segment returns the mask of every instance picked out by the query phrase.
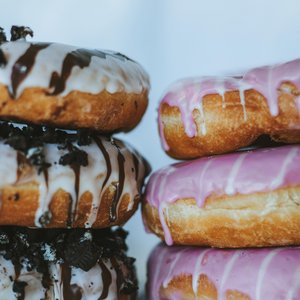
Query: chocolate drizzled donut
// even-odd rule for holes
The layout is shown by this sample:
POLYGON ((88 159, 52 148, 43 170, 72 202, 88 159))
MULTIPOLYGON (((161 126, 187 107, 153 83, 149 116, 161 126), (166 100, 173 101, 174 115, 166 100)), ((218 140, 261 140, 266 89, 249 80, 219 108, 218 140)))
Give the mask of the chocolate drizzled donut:
MULTIPOLYGON (((37 229, 39 230, 16 227, 2 227, 0 230, 0 257, 6 260, 8 264, 11 264, 14 270, 7 270, 7 273, 13 273, 12 277, 13 283, 12 288, 17 297, 26 294, 26 286, 34 284, 30 281, 26 282, 25 274, 36 274, 36 280, 39 280, 38 274, 42 275, 42 282, 47 282, 44 286, 44 292, 46 296, 57 280, 61 281, 59 284, 63 285, 64 295, 65 300, 75 299, 73 295, 78 294, 80 300, 83 292, 81 287, 71 282, 74 278, 70 274, 84 273, 89 271, 97 265, 100 271, 102 269, 97 276, 102 276, 102 283, 103 287, 99 294, 108 295, 112 288, 112 272, 116 273, 117 279, 116 294, 133 294, 137 289, 137 282, 134 265, 134 259, 126 256, 127 247, 125 241, 127 234, 124 230, 120 229, 92 230, 81 229, 73 230, 37 229), (52 269, 54 265, 62 270, 62 275, 60 279, 55 277, 52 269)), ((81 282, 82 286, 89 282, 81 282)), ((91 283, 93 282, 94 278, 90 278, 91 283)))

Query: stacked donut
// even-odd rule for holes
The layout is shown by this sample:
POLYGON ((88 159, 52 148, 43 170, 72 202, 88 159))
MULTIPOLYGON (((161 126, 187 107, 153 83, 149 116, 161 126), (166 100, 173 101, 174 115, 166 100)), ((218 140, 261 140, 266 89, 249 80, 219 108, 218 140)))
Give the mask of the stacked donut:
POLYGON ((209 77, 181 80, 171 87, 162 99, 159 108, 159 126, 162 145, 169 155, 179 159, 195 159, 165 167, 152 175, 147 185, 143 207, 143 216, 147 228, 166 241, 166 245, 197 246, 207 246, 221 248, 244 248, 240 250, 216 250, 208 248, 198 248, 158 246, 150 257, 148 268, 148 299, 300 299, 300 249, 293 246, 300 245, 300 169, 300 140, 300 59, 283 64, 253 69, 240 77, 218 78, 209 77), (289 246, 286 248, 265 248, 271 246, 289 246), (250 251, 250 247, 266 247, 250 251))
POLYGON ((0 299, 36 300, 113 299, 135 299, 137 282, 132 258, 126 256, 125 232, 121 229, 111 229, 116 225, 123 225, 136 210, 145 176, 149 173, 149 165, 141 155, 125 143, 110 136, 114 132, 132 130, 141 119, 147 106, 149 85, 148 76, 138 63, 117 52, 86 49, 54 43, 26 42, 25 37, 33 34, 29 28, 13 26, 11 32, 11 40, 7 41, 4 31, 0 30, 0 191, 1 199, 0 220, 0 299))

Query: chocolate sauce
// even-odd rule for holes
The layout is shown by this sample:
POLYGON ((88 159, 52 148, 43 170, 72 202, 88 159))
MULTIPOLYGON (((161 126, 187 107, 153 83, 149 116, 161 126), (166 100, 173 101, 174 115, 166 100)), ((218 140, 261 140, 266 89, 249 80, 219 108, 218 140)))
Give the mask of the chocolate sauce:
POLYGON ((73 67, 77 66, 82 69, 89 66, 92 58, 94 56, 102 58, 106 58, 106 54, 104 52, 97 50, 78 49, 68 53, 65 58, 62 65, 61 76, 57 72, 53 72, 51 78, 49 87, 55 89, 50 95, 57 95, 61 93, 65 90, 66 83, 72 71, 73 67))
POLYGON ((112 169, 110 159, 109 154, 106 150, 102 142, 99 138, 95 136, 94 138, 95 142, 101 151, 104 157, 106 164, 106 166, 107 170, 105 179, 102 185, 102 189, 104 188, 111 174, 112 169))
POLYGON ((0 49, 0 67, 5 67, 7 63, 7 61, 3 51, 0 49))
POLYGON ((125 168, 124 163, 125 165, 125 159, 120 150, 118 146, 114 143, 114 144, 117 148, 118 152, 118 156, 117 158, 118 162, 119 176, 118 182, 115 184, 116 190, 110 207, 110 211, 109 218, 111 222, 114 222, 117 218, 117 211, 118 203, 122 195, 125 179, 125 168))
POLYGON ((71 212, 71 218, 70 222, 68 219, 68 224, 66 225, 71 226, 74 222, 76 217, 78 201, 79 201, 79 195, 80 177, 80 165, 76 164, 72 164, 71 167, 73 171, 75 176, 75 180, 74 184, 76 199, 72 199, 72 200, 70 203, 71 207, 74 207, 73 212, 72 214, 71 212), (71 202, 75 201, 75 203, 74 204, 71 202))
POLYGON ((27 284, 27 283, 20 281, 18 281, 18 279, 20 275, 21 269, 21 265, 19 262, 19 260, 16 260, 14 264, 15 274, 15 278, 13 285, 13 290, 17 297, 17 300, 24 300, 25 296, 25 288, 27 284))
POLYGON ((41 50, 46 48, 50 45, 52 44, 49 43, 37 43, 33 44, 30 44, 30 46, 26 51, 15 63, 12 69, 11 80, 11 91, 10 91, 13 98, 17 97, 16 96, 16 92, 19 86, 29 73, 34 65, 36 57, 41 50))
POLYGON ((73 284, 71 286, 71 267, 65 264, 64 264, 60 266, 62 271, 61 275, 63 286, 63 294, 64 300, 81 300, 82 296, 82 294, 81 290, 78 286, 73 284))
POLYGON ((50 287, 52 283, 49 272, 48 268, 47 270, 44 270, 42 278, 42 285, 45 289, 45 299, 47 299, 47 293, 50 288, 50 287))
POLYGON ((17 296, 17 300, 24 300, 25 298, 25 288, 28 284, 26 282, 20 281, 15 280, 13 284, 13 291, 16 295, 17 296))
POLYGON ((106 299, 108 295, 109 291, 109 288, 112 282, 112 278, 111 273, 106 266, 102 261, 99 261, 99 265, 100 265, 102 271, 101 276, 102 276, 103 288, 101 295, 99 299, 106 299))
POLYGON ((135 178, 136 182, 138 180, 139 170, 139 163, 137 158, 135 154, 133 152, 132 156, 134 165, 135 173, 135 178))

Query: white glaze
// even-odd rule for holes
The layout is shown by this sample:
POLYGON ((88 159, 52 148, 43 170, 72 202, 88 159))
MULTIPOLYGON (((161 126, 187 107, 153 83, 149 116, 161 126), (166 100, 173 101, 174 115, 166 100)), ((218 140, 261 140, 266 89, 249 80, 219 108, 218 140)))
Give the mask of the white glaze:
MULTIPOLYGON (((148 90, 150 86, 148 75, 139 64, 131 60, 122 60, 110 55, 105 58, 97 57, 93 56, 88 67, 81 68, 78 66, 73 67, 70 76, 67 80, 65 90, 60 94, 64 96, 75 90, 96 94, 104 90, 110 93, 122 92, 129 93, 140 93, 144 90, 148 90)), ((18 88, 15 97, 19 97, 26 88, 36 87, 45 88, 49 93, 53 90, 48 88, 53 71, 61 75, 62 64, 67 54, 81 48, 62 44, 52 43, 47 48, 40 50, 36 57, 34 65, 32 69, 28 75, 18 88)), ((11 76, 13 66, 20 56, 22 56, 30 46, 31 43, 22 40, 12 42, 8 42, 1 45, 0 48, 4 53, 8 61, 7 65, 0 69, 0 82, 11 89, 11 76)), ((102 51, 108 54, 114 52, 108 51, 102 51)))

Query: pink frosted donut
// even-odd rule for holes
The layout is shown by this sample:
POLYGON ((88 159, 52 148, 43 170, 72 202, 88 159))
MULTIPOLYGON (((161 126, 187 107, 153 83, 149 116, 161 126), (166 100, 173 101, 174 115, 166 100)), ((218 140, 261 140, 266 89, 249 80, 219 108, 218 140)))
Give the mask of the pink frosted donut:
POLYGON ((275 248, 232 250, 225 250, 185 247, 170 247, 159 245, 153 251, 148 262, 148 272, 147 295, 149 300, 170 299, 174 300, 193 299, 200 299, 211 300, 216 299, 237 300, 296 300, 300 299, 300 249, 291 247, 287 248, 275 248))
POLYGON ((239 77, 209 77, 191 78, 179 81, 169 88, 161 100, 159 111, 159 123, 162 145, 169 155, 180 159, 200 157, 215 154, 225 153, 249 145, 262 135, 266 134, 276 141, 288 143, 300 143, 300 137, 300 76, 300 59, 288 62, 288 63, 258 68, 251 70, 239 77))
POLYGON ((280 147, 255 150, 203 158, 197 160, 171 165, 153 173, 148 183, 144 197, 143 210, 144 221, 149 230, 153 232, 165 240, 167 244, 196 245, 207 245, 217 247, 255 247, 300 244, 300 146, 284 146, 280 147))

